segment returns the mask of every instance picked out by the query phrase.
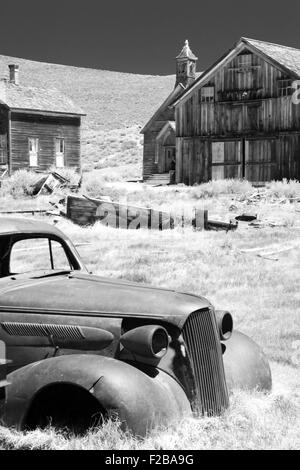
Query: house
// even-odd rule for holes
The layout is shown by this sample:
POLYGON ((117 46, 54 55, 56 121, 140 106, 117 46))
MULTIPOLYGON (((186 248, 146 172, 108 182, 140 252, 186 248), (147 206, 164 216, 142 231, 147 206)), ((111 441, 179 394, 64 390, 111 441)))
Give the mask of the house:
POLYGON ((9 68, 9 80, 5 79, 0 81, 0 167, 3 171, 6 167, 10 173, 20 169, 29 169, 40 172, 47 171, 49 167, 54 166, 58 168, 69 167, 80 169, 80 136, 81 118, 84 114, 73 102, 56 90, 21 86, 19 82, 19 66, 12 64, 9 68))
POLYGON ((215 179, 232 178, 245 178, 252 182, 263 182, 275 179, 300 179, 300 107, 295 95, 300 77, 300 50, 293 48, 242 37, 232 48, 197 78, 189 76, 190 72, 189 66, 196 61, 186 55, 183 62, 186 66, 181 69, 177 58, 176 87, 164 104, 143 129, 145 141, 144 146, 144 180, 156 178, 155 173, 162 174, 168 172, 168 167, 165 163, 165 142, 167 148, 172 136, 172 140, 176 163, 176 182, 190 185, 215 179), (178 83, 184 87, 183 91, 174 96, 178 83), (183 76, 188 79, 185 84, 183 76))

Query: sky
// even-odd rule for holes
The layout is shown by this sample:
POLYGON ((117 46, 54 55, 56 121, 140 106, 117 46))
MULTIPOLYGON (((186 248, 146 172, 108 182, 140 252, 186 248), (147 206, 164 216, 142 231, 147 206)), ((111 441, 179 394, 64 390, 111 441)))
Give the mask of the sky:
POLYGON ((166 0, 70 0, 18 0, 12 1, 0 0, 1 12, 0 43, 0 54, 47 62, 142 74, 169 75, 175 72, 175 56, 180 52, 185 39, 189 39, 192 50, 199 57, 197 71, 205 69, 227 51, 242 36, 259 39, 300 48, 300 0, 286 0, 282 2, 259 0, 238 1, 166 0))

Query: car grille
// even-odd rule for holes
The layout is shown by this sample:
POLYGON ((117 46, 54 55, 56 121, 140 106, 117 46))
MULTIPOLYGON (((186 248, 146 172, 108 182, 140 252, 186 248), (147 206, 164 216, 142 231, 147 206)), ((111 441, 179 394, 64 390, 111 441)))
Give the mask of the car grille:
POLYGON ((187 349, 194 375, 196 388, 196 398, 194 406, 200 412, 209 416, 219 414, 229 405, 228 392, 225 377, 221 347, 215 316, 212 311, 208 309, 192 313, 185 322, 182 333, 187 349))

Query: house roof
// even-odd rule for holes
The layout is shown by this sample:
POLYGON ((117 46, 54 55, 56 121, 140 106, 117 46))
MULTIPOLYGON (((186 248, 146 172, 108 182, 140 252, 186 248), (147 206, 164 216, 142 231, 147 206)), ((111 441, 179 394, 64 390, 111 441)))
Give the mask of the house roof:
POLYGON ((175 58, 178 59, 185 59, 187 58, 191 60, 198 60, 198 58, 194 55, 189 46, 189 42, 190 41, 186 40, 184 46, 181 51, 179 55, 175 58))
POLYGON ((235 46, 228 51, 197 78, 193 84, 182 93, 182 95, 174 100, 169 106, 174 106, 181 101, 186 99, 189 94, 197 87, 203 83, 220 67, 229 60, 230 60, 246 46, 255 53, 259 53, 263 57, 275 66, 280 68, 287 73, 289 73, 296 78, 300 78, 300 49, 293 48, 288 46, 284 46, 268 42, 242 37, 235 45, 235 46))
POLYGON ((34 111, 40 111, 52 113, 56 113, 76 115, 84 115, 84 113, 78 106, 73 103, 73 101, 56 89, 52 89, 29 87, 20 85, 16 85, 2 80, 0 84, 0 103, 4 104, 13 110, 34 111))

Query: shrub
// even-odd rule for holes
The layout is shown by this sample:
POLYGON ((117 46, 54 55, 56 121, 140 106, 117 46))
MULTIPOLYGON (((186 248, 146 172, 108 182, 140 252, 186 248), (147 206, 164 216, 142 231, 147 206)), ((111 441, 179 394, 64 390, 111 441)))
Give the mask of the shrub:
POLYGON ((0 190, 0 195, 5 196, 9 195, 15 198, 21 198, 25 196, 31 196, 33 191, 32 185, 37 182, 41 175, 36 174, 36 173, 25 170, 18 170, 9 177, 3 180, 0 190))
POLYGON ((276 197, 281 198, 285 197, 288 198, 292 198, 299 197, 300 195, 300 182, 295 180, 290 180, 284 179, 281 181, 273 181, 269 183, 266 184, 267 189, 269 190, 270 194, 276 197))
POLYGON ((252 184, 245 180, 231 179, 227 180, 214 180, 194 187, 191 191, 191 196, 196 199, 207 198, 217 196, 221 194, 242 194, 253 190, 252 184))
POLYGON ((66 167, 62 168, 51 167, 49 170, 49 172, 56 172, 64 178, 67 179, 71 186, 76 185, 80 176, 80 175, 76 169, 77 168, 70 168, 66 167))

